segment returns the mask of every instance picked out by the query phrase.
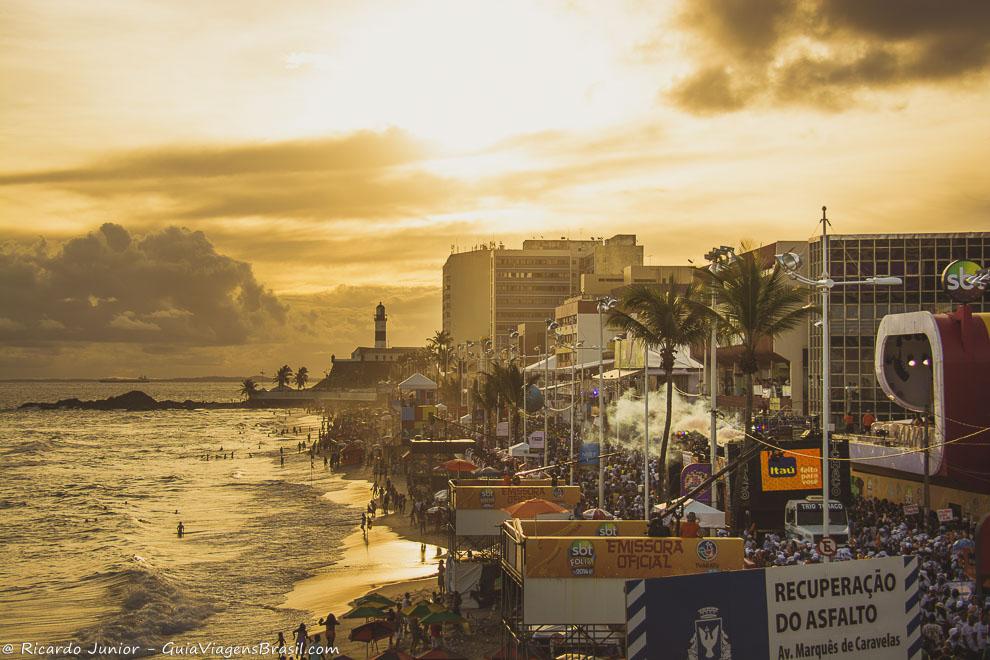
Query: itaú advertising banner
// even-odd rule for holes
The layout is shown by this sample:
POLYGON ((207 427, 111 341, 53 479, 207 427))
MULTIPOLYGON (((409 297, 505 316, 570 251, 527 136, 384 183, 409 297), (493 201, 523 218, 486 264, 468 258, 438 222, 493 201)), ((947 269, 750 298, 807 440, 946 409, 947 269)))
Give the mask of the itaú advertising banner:
POLYGON ((527 539, 525 576, 535 578, 639 578, 743 569, 743 540, 736 538, 684 538, 670 537, 610 538, 606 537, 586 538, 574 538, 537 537, 527 539))
POLYGON ((821 488, 821 449, 802 449, 794 451, 760 451, 761 480, 763 491, 800 490, 821 488))
POLYGON ((633 581, 626 582, 627 622, 627 657, 631 660, 654 658, 722 660, 760 658, 787 660, 809 658, 889 660, 921 657, 920 617, 917 558, 901 556, 871 560, 849 561, 633 581))

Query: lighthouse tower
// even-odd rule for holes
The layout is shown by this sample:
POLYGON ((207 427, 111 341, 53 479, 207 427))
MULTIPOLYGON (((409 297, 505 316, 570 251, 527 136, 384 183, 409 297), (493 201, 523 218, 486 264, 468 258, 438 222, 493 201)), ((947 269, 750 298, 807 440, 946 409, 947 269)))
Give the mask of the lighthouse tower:
POLYGON ((384 305, 380 302, 376 308, 375 317, 375 348, 387 349, 386 328, 387 318, 384 305))

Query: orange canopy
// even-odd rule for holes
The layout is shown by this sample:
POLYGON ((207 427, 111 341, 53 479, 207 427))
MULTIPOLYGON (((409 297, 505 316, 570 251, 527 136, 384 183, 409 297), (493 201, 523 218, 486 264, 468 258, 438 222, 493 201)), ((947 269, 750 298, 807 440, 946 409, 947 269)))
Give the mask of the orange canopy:
POLYGON ((532 498, 502 509, 515 518, 526 519, 531 519, 538 515, 553 513, 562 513, 569 510, 547 500, 540 498, 532 498))
POLYGON ((478 469, 477 466, 469 461, 461 459, 452 459, 441 464, 434 468, 436 471, 459 472, 472 472, 478 469))

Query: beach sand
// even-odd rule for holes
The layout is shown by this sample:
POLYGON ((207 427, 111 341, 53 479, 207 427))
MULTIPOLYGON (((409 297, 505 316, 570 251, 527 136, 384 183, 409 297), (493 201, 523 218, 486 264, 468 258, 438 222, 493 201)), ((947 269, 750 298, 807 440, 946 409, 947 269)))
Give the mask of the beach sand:
MULTIPOLYGON (((415 601, 429 597, 437 588, 436 572, 439 559, 446 557, 445 548, 439 544, 447 540, 445 534, 438 535, 429 530, 425 535, 409 522, 409 507, 405 514, 378 515, 366 540, 360 529, 344 538, 340 560, 322 570, 316 575, 297 583, 280 607, 308 612, 312 618, 305 622, 312 632, 322 631, 315 621, 331 612, 339 618, 351 608, 349 602, 368 593, 376 592, 398 600, 408 591, 415 601), (421 543, 425 543, 426 551, 422 552, 421 543)), ((329 492, 324 496, 335 502, 364 509, 371 497, 371 470, 364 468, 340 472, 345 487, 329 492)), ((337 628, 336 643, 342 653, 356 657, 364 657, 367 645, 348 641, 350 630, 366 621, 341 619, 341 625, 337 628)), ((456 647, 469 658, 480 658, 498 645, 490 634, 484 639, 475 640, 460 638, 456 647)), ((472 621, 472 632, 490 628, 489 616, 483 616, 472 621)), ((400 475, 391 478, 399 492, 405 492, 404 478, 400 475)), ((379 652, 387 649, 388 640, 378 642, 379 652)), ((377 655, 372 645, 370 654, 377 655)))

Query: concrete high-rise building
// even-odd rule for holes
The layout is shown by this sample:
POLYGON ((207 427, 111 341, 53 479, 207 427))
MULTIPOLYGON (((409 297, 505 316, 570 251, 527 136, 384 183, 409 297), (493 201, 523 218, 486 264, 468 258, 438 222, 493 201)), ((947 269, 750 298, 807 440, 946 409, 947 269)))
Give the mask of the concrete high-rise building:
POLYGON ((637 244, 635 235, 617 235, 607 239, 573 240, 564 238, 551 240, 537 239, 523 241, 522 249, 509 249, 500 244, 481 245, 467 252, 451 253, 443 267, 443 329, 451 335, 454 344, 490 338, 497 349, 510 345, 509 336, 522 323, 538 323, 554 317, 554 309, 568 298, 581 292, 581 274, 612 272, 621 275, 625 267, 643 265, 643 246, 637 244))

